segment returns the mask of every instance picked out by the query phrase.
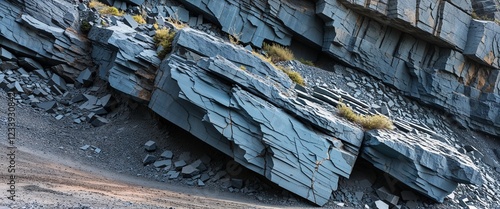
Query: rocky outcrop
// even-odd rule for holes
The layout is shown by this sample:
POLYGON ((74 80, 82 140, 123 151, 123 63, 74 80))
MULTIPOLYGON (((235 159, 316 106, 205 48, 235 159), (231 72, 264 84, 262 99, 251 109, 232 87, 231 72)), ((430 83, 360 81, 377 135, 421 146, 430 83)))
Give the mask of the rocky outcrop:
POLYGON ((242 43, 251 43, 256 46, 261 46, 262 41, 272 41, 289 46, 292 39, 305 42, 312 46, 321 47, 323 51, 349 67, 363 71, 402 91, 406 95, 448 112, 451 118, 468 127, 494 135, 500 135, 499 97, 500 87, 500 76, 498 68, 499 49, 496 45, 495 33, 500 32, 500 27, 492 22, 472 20, 472 5, 470 1, 363 1, 341 0, 322 0, 315 3, 300 1, 251 1, 247 3, 231 1, 214 1, 206 0, 200 1, 182 0, 186 7, 202 12, 207 18, 221 25, 224 31, 231 34, 241 34, 242 43))
POLYGON ((220 25, 223 31, 232 35, 240 36, 241 43, 250 43, 256 46, 261 47, 264 40, 271 41, 285 45, 290 45, 292 36, 299 36, 305 41, 317 46, 322 45, 323 37, 323 26, 321 20, 317 19, 314 10, 314 3, 307 1, 293 1, 287 4, 283 1, 275 0, 265 1, 261 0, 244 2, 231 0, 226 1, 210 0, 195 1, 193 0, 181 0, 187 7, 203 13, 204 17, 220 25))
POLYGON ((481 184, 481 176, 475 166, 454 148, 440 142, 429 134, 437 134, 429 130, 404 121, 396 122, 399 130, 387 132, 383 131, 371 131, 366 133, 357 126, 338 117, 335 108, 341 98, 359 112, 369 114, 368 105, 341 91, 327 89, 320 87, 315 88, 312 95, 304 88, 295 89, 289 79, 282 73, 244 49, 221 41, 201 32, 190 29, 182 29, 176 36, 173 54, 162 62, 155 81, 155 88, 148 106, 161 116, 188 131, 200 139, 230 156, 244 166, 264 176, 282 187, 319 205, 323 205, 329 198, 332 191, 336 189, 339 177, 348 178, 363 140, 362 156, 378 168, 418 191, 437 201, 441 201, 456 188, 458 183, 481 184))
POLYGON ((362 130, 347 123, 335 116, 332 109, 325 108, 309 98, 299 96, 292 88, 292 83, 284 73, 277 71, 267 63, 254 56, 250 52, 191 29, 183 29, 176 35, 176 53, 163 61, 158 72, 152 97, 149 106, 161 116, 183 128, 202 140, 232 157, 240 164, 264 176, 282 187, 319 205, 325 204, 330 197, 331 192, 337 188, 339 177, 348 177, 354 164, 363 136, 362 130), (235 63, 247 66, 243 71, 235 63))
POLYGON ((73 80, 78 76, 78 72, 82 71, 93 64, 89 55, 90 47, 89 41, 75 30, 78 25, 79 16, 74 6, 66 2, 53 0, 46 1, 42 4, 35 0, 26 0, 22 1, 0 1, 0 42, 4 48, 17 56, 29 57, 38 61, 47 67, 59 65, 65 65, 68 80, 73 80))
POLYGON ((483 181, 478 169, 469 158, 461 154, 454 148, 437 140, 433 137, 420 134, 408 133, 399 133, 391 131, 379 130, 374 130, 366 132, 361 156, 371 162, 374 166, 387 173, 402 183, 431 198, 442 203, 445 197, 454 191, 459 183, 473 184, 480 185, 483 181))
POLYGON ((110 86, 128 95, 137 100, 145 102, 149 101, 153 88, 153 84, 155 72, 161 61, 157 56, 152 38, 141 32, 136 31, 120 21, 116 21, 118 25, 105 28, 96 26, 92 28, 88 35, 93 44, 91 56, 99 67, 98 72, 99 77, 109 82, 110 86))

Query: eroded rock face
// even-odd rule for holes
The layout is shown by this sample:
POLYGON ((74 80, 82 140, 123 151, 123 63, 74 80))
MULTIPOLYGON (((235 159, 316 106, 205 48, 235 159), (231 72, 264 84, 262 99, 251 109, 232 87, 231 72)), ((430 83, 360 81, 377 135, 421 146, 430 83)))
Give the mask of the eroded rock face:
POLYGON ((348 177, 354 164, 364 132, 338 118, 329 110, 307 98, 298 96, 285 74, 274 69, 244 49, 235 47, 197 31, 183 28, 176 37, 176 53, 163 61, 157 75, 150 108, 166 119, 185 129, 202 140, 234 158, 238 163, 264 176, 282 187, 319 205, 325 204, 330 197, 332 191, 336 190, 339 177, 348 177), (243 70, 224 57, 210 54, 210 50, 195 50, 200 46, 204 48, 232 48, 241 57, 227 56, 239 63, 254 63, 243 70), (246 55, 249 59, 238 60, 246 55), (195 53, 204 57, 191 56, 195 53))
POLYGON ((110 86, 140 101, 147 102, 150 98, 156 69, 159 65, 160 61, 156 53, 154 44, 152 38, 144 35, 136 36, 139 32, 126 25, 122 22, 118 21, 118 25, 105 28, 94 26, 88 34, 89 39, 93 41, 92 53, 92 57, 99 66, 98 73, 99 77, 109 82, 110 86))
POLYGON ((292 1, 287 3, 277 0, 260 0, 244 2, 231 0, 224 1, 214 0, 204 0, 200 1, 188 0, 179 1, 187 6, 203 13, 206 18, 221 25, 224 32, 234 35, 241 35, 240 39, 242 43, 251 43, 256 46, 261 46, 264 40, 271 41, 285 45, 290 45, 292 36, 299 36, 306 41, 318 46, 322 44, 323 38, 323 25, 321 20, 316 18, 314 11, 314 3, 307 1, 292 1))
POLYGON ((500 116, 499 109, 500 76, 498 65, 500 49, 496 44, 496 33, 500 32, 500 26, 492 22, 472 20, 472 3, 468 0, 444 1, 364 1, 342 0, 322 0, 315 3, 300 1, 250 1, 246 3, 228 0, 222 1, 205 0, 201 1, 182 0, 186 7, 202 12, 207 18, 221 25, 224 32, 232 34, 242 34, 241 39, 243 43, 251 43, 256 46, 261 46, 263 40, 272 41, 288 46, 292 39, 304 41, 313 47, 321 47, 323 51, 349 67, 361 70, 400 90, 406 95, 450 113, 449 117, 468 127, 494 135, 500 135, 500 116))
POLYGON ((375 130, 366 132, 365 136, 364 145, 361 156, 370 162, 376 167, 392 176, 404 184, 429 197, 442 203, 447 195, 454 191, 459 183, 473 184, 480 185, 482 182, 482 178, 478 168, 474 164, 467 156, 460 153, 454 148, 437 140, 430 136, 420 135, 409 133, 399 133, 391 131, 375 130))
MULTIPOLYGON (((478 170, 465 155, 458 153, 454 148, 440 142, 426 133, 418 134, 412 129, 402 129, 395 131, 373 131, 365 132, 357 126, 338 117, 334 107, 341 98, 361 112, 369 106, 344 93, 316 87, 312 96, 305 92, 295 89, 286 76, 244 49, 222 42, 218 39, 193 29, 182 29, 176 36, 173 54, 162 62, 155 81, 155 87, 148 107, 166 119, 188 131, 200 139, 235 159, 240 164, 264 176, 284 188, 319 205, 326 204, 340 177, 348 178, 363 140, 364 146, 362 156, 378 168, 425 195, 437 201, 441 201, 456 188, 458 183, 481 184, 481 176, 478 170), (216 49, 224 49, 217 53, 216 49), (238 66, 245 66, 244 70, 238 66)), ((408 127, 413 126, 405 121, 399 121, 397 127, 408 127)))
POLYGON ((68 72, 73 72, 77 74, 67 75, 73 79, 79 75, 76 73, 82 71, 93 64, 89 55, 90 47, 89 41, 74 29, 78 24, 78 13, 72 5, 62 1, 52 0, 46 1, 42 4, 34 0, 27 0, 25 1, 0 1, 0 40, 2 47, 19 56, 29 57, 35 59, 47 66, 52 66, 60 64, 64 64, 69 68, 68 72))

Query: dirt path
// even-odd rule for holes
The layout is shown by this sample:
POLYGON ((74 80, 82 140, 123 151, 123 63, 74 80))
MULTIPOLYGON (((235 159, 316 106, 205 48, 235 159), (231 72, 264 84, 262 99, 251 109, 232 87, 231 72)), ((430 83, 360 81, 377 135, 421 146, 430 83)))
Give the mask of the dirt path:
MULTIPOLYGON (((2 206, 10 206, 14 208, 26 206, 31 207, 42 206, 52 208, 76 208, 88 206, 95 208, 163 208, 173 207, 178 208, 266 208, 265 206, 243 202, 246 200, 236 197, 238 201, 227 200, 235 197, 229 197, 225 194, 218 194, 206 190, 198 191, 194 189, 188 189, 173 185, 169 185, 119 174, 92 167, 85 166, 65 159, 60 156, 56 156, 49 154, 44 154, 39 151, 21 148, 16 151, 16 201, 7 200, 8 185, 3 182, 8 182, 9 174, 2 170, 0 189, 3 195, 0 199, 2 206)), ((1 168, 6 168, 5 158, 0 164, 1 168)), ((7 150, 6 145, 2 143, 1 150, 5 152, 7 150)))

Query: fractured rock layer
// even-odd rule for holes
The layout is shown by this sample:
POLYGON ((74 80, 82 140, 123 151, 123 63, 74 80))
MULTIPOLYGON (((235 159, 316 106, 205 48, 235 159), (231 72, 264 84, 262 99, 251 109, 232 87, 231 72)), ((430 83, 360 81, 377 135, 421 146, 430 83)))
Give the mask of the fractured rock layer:
POLYGON ((177 49, 180 55, 173 55, 164 61, 160 67, 155 83, 156 87, 149 106, 161 116, 187 130, 202 140, 227 154, 246 167, 262 175, 281 186, 319 205, 325 204, 330 197, 331 192, 337 188, 339 176, 348 177, 354 164, 363 136, 363 131, 344 122, 322 106, 304 98, 297 97, 293 90, 283 88, 291 83, 284 74, 268 67, 261 68, 267 64, 252 56, 257 65, 247 71, 241 69, 226 59, 219 56, 194 60, 189 58, 191 53, 200 53, 201 51, 186 52, 186 50, 194 48, 204 41, 209 42, 208 47, 231 47, 240 54, 251 54, 241 48, 237 48, 219 41, 211 40, 205 34, 184 28, 177 36, 177 49), (273 73, 275 82, 264 78, 273 73), (182 39, 202 41, 188 42, 182 39), (273 70, 268 72, 262 69, 273 70))

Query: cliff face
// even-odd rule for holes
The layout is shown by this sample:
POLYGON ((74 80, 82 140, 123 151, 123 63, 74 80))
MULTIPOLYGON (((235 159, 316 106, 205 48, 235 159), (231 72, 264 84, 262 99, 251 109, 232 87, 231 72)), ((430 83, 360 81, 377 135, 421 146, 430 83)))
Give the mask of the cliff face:
POLYGON ((204 0, 200 1, 180 0, 189 8, 195 9, 221 25, 223 31, 232 34, 241 34, 241 42, 260 46, 264 40, 272 41, 287 45, 293 40, 297 40, 321 47, 322 51, 348 66, 365 72, 400 90, 404 94, 420 101, 448 112, 450 117, 468 127, 494 135, 500 135, 500 86, 498 34, 500 27, 493 22, 472 19, 472 3, 468 1, 438 1, 434 0, 418 1, 387 1, 320 0, 315 3, 299 1, 250 1, 245 3, 228 0, 224 1, 204 0))
MULTIPOLYGON (((93 26, 85 38, 73 30, 78 24, 78 13, 73 6, 58 0, 44 1, 25 0, 21 1, 0 1, 0 67, 10 75, 0 74, 0 87, 28 97, 32 104, 53 109, 56 101, 43 105, 28 91, 33 85, 19 82, 14 78, 16 74, 29 75, 19 64, 49 80, 51 88, 45 92, 42 102, 56 98, 69 88, 61 77, 70 83, 88 85, 94 72, 112 88, 142 103, 161 116, 226 154, 242 165, 286 189, 319 205, 325 204, 336 189, 340 178, 349 178, 358 156, 362 157, 381 170, 418 192, 440 203, 462 183, 479 185, 483 182, 481 171, 471 160, 435 131, 403 119, 394 121, 397 129, 367 131, 337 115, 336 107, 341 100, 363 114, 377 114, 376 108, 339 89, 321 85, 303 87, 295 85, 283 72, 253 54, 251 50, 235 45, 209 34, 190 28, 179 30, 162 21, 165 15, 179 12, 180 19, 195 25, 204 17, 190 17, 186 9, 162 6, 147 11, 149 24, 140 25, 129 15, 122 17, 101 15, 81 4, 77 7, 82 14, 91 13, 93 26), (178 32, 172 42, 173 51, 161 61, 157 55, 153 38, 155 33, 154 22, 178 32), (55 74, 46 75, 45 67, 55 74)), ((265 40, 287 45, 299 41, 322 51, 344 65, 367 73, 419 101, 446 111, 451 117, 467 126, 496 136, 500 136, 500 89, 498 32, 500 27, 492 22, 473 20, 471 1, 349 1, 343 0, 295 1, 259 0, 249 1, 181 0, 187 9, 203 13, 205 17, 220 25, 225 32, 236 35, 241 34, 241 42, 261 46, 265 40)), ((88 96, 84 107, 99 115, 106 115, 110 95, 99 99, 88 96)), ((114 0, 107 3, 126 7, 129 3, 135 5, 142 2, 114 0)), ((108 122, 104 117, 98 116, 99 126, 108 122)), ((322 71, 312 67, 308 71, 322 71)), ((299 68, 308 68, 299 63, 299 68)), ((85 99, 74 99, 76 103, 85 99)))
POLYGON ((51 0, 41 3, 35 0, 26 0, 22 1, 1 1, 0 6, 0 43, 3 48, 19 56, 30 57, 40 62, 49 67, 52 67, 68 81, 74 81, 80 72, 93 64, 89 54, 91 46, 89 41, 75 30, 79 24, 79 16, 77 11, 73 5, 62 1, 51 0))

